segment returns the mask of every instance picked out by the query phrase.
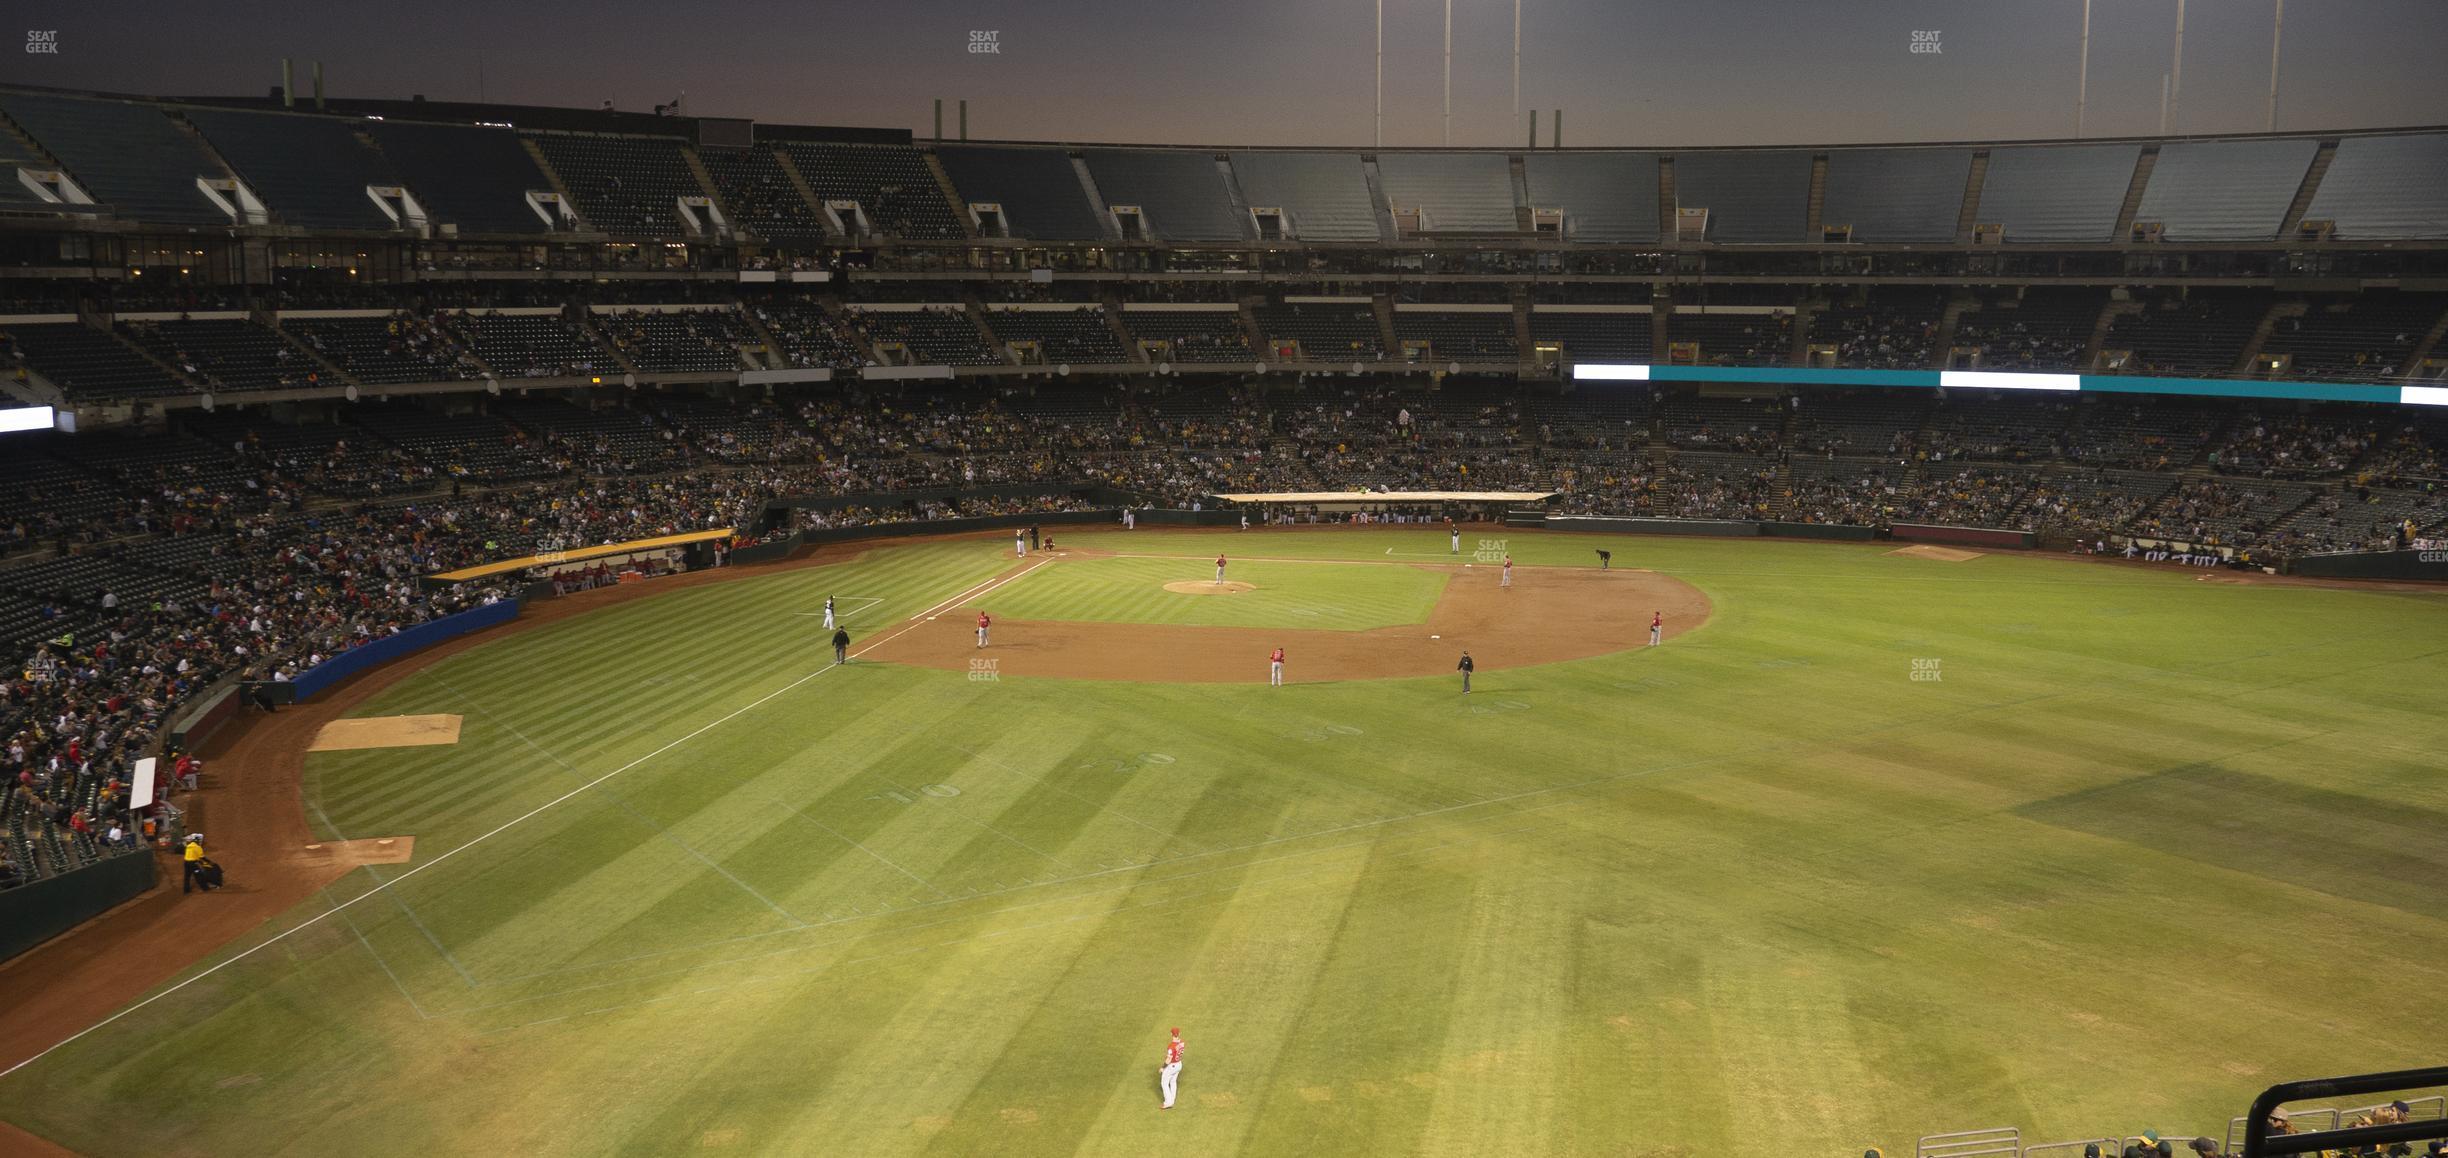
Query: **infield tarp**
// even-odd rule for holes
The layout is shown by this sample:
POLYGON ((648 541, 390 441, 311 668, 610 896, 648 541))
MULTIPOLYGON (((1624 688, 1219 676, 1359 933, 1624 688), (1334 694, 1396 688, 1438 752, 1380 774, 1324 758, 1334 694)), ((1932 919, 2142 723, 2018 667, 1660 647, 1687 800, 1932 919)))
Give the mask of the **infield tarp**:
POLYGON ((2029 549, 2037 544, 2037 535, 2031 532, 2002 529, 1901 523, 1891 526, 1892 538, 1903 541, 1947 543, 2018 549, 2029 549))
POLYGON ((2432 550, 2332 554, 2308 556, 2296 560, 2290 569, 2293 574, 2310 577, 2407 580, 2448 581, 2448 551, 2432 550))
POLYGON ((418 625, 344 652, 298 675, 289 685, 295 701, 303 702, 354 674, 471 632, 509 622, 519 615, 521 604, 517 599, 507 599, 418 625))

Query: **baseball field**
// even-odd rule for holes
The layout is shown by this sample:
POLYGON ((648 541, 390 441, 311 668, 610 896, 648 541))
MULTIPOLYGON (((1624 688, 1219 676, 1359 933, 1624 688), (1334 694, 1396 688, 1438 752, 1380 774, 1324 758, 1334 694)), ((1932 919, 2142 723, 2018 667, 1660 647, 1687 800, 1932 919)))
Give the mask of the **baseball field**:
MULTIPOLYGON (((456 741, 296 754, 305 823, 320 842, 414 837, 412 857, 353 868, 113 1018, 0 1079, 0 1119, 90 1154, 1846 1154, 1943 1130, 2017 1124, 2031 1141, 2143 1130, 2215 1134, 2271 1081, 2433 1062, 2448 1011, 2448 604, 2437 593, 2319 588, 2191 570, 1994 553, 1942 558, 1893 546, 1475 532, 1456 557, 1440 529, 1065 532, 1062 553, 1015 559, 1008 536, 889 545, 652 592, 497 632, 318 709, 358 718, 457 717, 456 741), (1167 1028, 1188 1044, 1176 1108, 1157 1109, 1167 1028), (825 598, 845 616, 853 662, 833 666, 825 598), (1167 590, 1211 580, 1219 550, 1241 590, 1167 590), (1287 687, 1266 686, 1271 647, 1287 649, 1287 687), (1507 589, 1477 539, 1519 564, 1507 589)), ((181 904, 243 902, 250 865, 228 860, 233 889, 181 904)))

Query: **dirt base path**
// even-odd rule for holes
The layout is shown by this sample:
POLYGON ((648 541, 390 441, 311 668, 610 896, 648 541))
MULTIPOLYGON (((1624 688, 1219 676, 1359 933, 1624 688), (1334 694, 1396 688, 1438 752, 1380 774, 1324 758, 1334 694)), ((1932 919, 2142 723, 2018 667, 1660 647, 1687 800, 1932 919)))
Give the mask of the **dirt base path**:
POLYGON ((1268 656, 1275 647, 1285 648, 1287 683, 1450 674, 1466 649, 1481 673, 1591 657, 1646 645, 1651 614, 1663 612, 1667 639, 1700 626, 1710 612, 1706 596, 1679 580, 1650 571, 1517 567, 1513 587, 1501 587, 1498 568, 1352 561, 1351 566, 1400 566, 1452 573, 1444 593, 1423 624, 1350 631, 999 619, 989 648, 975 646, 974 607, 952 607, 869 650, 871 659, 956 671, 976 671, 974 661, 992 660, 996 676, 1073 678, 1144 682, 1265 682, 1268 656))

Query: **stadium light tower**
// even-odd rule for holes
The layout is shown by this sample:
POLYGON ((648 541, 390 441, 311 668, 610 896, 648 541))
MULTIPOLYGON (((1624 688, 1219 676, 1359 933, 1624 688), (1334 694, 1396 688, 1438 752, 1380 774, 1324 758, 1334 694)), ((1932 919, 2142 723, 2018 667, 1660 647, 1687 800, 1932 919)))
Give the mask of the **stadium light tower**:
POLYGON ((1443 117, 1442 143, 1448 147, 1451 143, 1451 75, 1452 53, 1452 0, 1445 0, 1444 12, 1443 117))
POLYGON ((1374 141, 1375 147, 1382 148, 1383 102, 1383 0, 1376 0, 1376 35, 1374 141))
POLYGON ((1521 36, 1521 0, 1514 0, 1513 77, 1512 108, 1512 116, 1518 121, 1520 114, 1521 36))
POLYGON ((2265 131, 2274 132, 2279 92, 2279 71, 2284 12, 2284 0, 2275 0, 2275 9, 2269 83, 2265 123, 2265 131))
POLYGON ((2172 66, 2169 78, 2167 125, 2162 126, 2163 133, 2180 121, 2182 56, 2185 19, 2185 0, 2177 0, 2172 66))
POLYGON ((2090 32, 2091 0, 2084 0, 2080 41, 2077 102, 2074 136, 2080 139, 2084 134, 2084 125, 2087 97, 2087 75, 2090 32))

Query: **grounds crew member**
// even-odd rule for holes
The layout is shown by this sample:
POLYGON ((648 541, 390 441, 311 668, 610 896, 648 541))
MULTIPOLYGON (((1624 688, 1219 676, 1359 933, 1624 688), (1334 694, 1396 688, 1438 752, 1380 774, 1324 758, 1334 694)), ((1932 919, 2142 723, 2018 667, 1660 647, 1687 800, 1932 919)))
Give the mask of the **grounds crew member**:
POLYGON ((202 833, 190 833, 186 838, 182 854, 183 870, 182 893, 188 893, 200 887, 209 892, 211 887, 202 882, 201 873, 205 858, 202 833))

